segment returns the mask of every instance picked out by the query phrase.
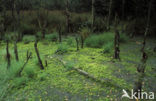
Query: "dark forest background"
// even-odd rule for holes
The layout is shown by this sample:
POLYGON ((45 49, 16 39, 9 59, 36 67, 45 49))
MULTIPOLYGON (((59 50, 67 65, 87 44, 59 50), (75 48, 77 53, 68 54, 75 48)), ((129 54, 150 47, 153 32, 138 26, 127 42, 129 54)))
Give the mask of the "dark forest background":
MULTIPOLYGON (((40 31, 42 26, 38 23, 38 19, 43 26, 45 22, 46 32, 44 33, 50 33, 54 31, 59 31, 59 27, 61 27, 61 32, 65 33, 70 31, 71 33, 76 32, 78 32, 82 27, 86 26, 90 28, 92 28, 91 27, 93 23, 94 29, 93 27, 94 32, 100 32, 107 31, 111 30, 111 27, 114 23, 115 16, 117 17, 118 21, 118 25, 122 31, 123 32, 133 37, 135 35, 143 35, 145 30, 147 19, 149 4, 149 0, 94 0, 40 0, 1 0, 0 3, 0 18, 1 26, 0 24, 1 34, 1 40, 5 33, 14 31, 19 32, 20 32, 22 36, 26 34, 35 34, 40 31), (67 27, 67 19, 68 21, 68 25, 70 26, 67 27)), ((149 34, 147 35, 155 35, 156 31, 156 18, 155 20, 156 14, 156 4, 155 0, 153 0, 152 3, 150 26, 149 34)))

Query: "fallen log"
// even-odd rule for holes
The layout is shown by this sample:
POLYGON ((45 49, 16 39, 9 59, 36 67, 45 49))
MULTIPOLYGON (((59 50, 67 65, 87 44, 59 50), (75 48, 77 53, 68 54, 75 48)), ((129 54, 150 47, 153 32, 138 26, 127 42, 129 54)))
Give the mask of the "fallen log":
MULTIPOLYGON (((88 73, 87 72, 76 67, 72 67, 72 69, 78 72, 79 74, 84 75, 84 76, 89 78, 97 82, 99 82, 107 86, 111 86, 119 89, 123 89, 123 88, 127 91, 130 92, 128 88, 127 87, 122 87, 119 85, 118 85, 110 79, 99 79, 95 77, 95 76, 88 73)), ((58 59, 62 64, 65 68, 67 64, 65 61, 58 59)))

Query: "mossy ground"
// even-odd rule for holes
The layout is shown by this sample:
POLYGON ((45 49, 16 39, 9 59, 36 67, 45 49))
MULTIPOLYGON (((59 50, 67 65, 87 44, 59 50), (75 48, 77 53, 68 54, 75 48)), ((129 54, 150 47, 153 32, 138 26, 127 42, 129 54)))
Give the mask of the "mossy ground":
MULTIPOLYGON (((105 54, 102 53, 103 49, 93 48, 88 48, 86 47, 77 51, 75 45, 69 46, 68 52, 61 55, 55 53, 59 44, 54 42, 43 41, 39 42, 38 46, 42 61, 45 66, 45 60, 49 61, 48 62, 48 66, 44 70, 40 70, 38 65, 37 60, 36 54, 34 48, 34 43, 30 42, 29 44, 25 44, 22 42, 18 43, 18 47, 20 62, 20 67, 26 59, 26 55, 27 49, 33 53, 31 59, 28 63, 24 70, 21 78, 17 78, 8 82, 11 83, 15 81, 13 80, 24 78, 28 78, 24 84, 16 82, 12 84, 16 85, 10 91, 4 98, 7 101, 121 101, 122 89, 129 89, 129 90, 133 89, 135 79, 136 81, 137 73, 136 68, 140 62, 141 56, 140 50, 141 48, 140 39, 133 39, 126 43, 121 44, 121 61, 113 60, 113 50, 111 53, 105 54), (120 88, 104 83, 97 82, 86 77, 73 70, 69 70, 63 66, 57 58, 61 59, 72 64, 72 65, 85 71, 99 79, 111 80, 114 85, 119 85, 120 88), (34 73, 34 76, 30 78, 26 76, 31 69, 34 73)), ((146 91, 151 91, 156 92, 156 86, 155 88, 156 81, 156 77, 155 73, 156 69, 156 65, 154 61, 156 61, 156 54, 150 51, 154 45, 150 45, 156 42, 154 41, 148 40, 148 44, 147 46, 149 57, 147 64, 146 70, 146 74, 145 76, 143 89, 146 91)), ((6 62, 4 58, 6 53, 5 50, 5 43, 1 43, 0 54, 1 59, 0 67, 5 66, 6 62)), ((14 56, 13 51, 13 46, 11 43, 10 49, 12 64, 15 64, 14 56)), ((128 100, 127 98, 122 101, 128 100)), ((65 41, 62 43, 66 43, 65 41)))

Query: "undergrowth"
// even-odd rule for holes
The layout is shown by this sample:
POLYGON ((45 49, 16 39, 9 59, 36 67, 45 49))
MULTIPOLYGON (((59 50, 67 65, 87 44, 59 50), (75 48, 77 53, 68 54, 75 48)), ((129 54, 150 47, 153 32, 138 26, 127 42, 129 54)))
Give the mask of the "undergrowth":
POLYGON ((62 43, 60 44, 59 44, 57 49, 55 53, 58 54, 63 54, 68 52, 68 50, 69 46, 67 44, 63 43, 62 43))
POLYGON ((102 33, 104 34, 100 34, 96 35, 97 34, 92 35, 86 39, 85 44, 86 42, 86 46, 94 48, 101 48, 105 45, 113 41, 114 40, 114 36, 113 33, 102 33))
MULTIPOLYGON (((105 50, 106 48, 106 51, 111 50, 109 49, 113 48, 114 37, 114 33, 109 33, 111 32, 107 33, 109 32, 101 34, 95 34, 91 35, 87 38, 85 42, 87 47, 98 48, 102 48, 102 46, 105 50)), ((124 34, 120 34, 120 42, 123 43, 128 41, 129 40, 128 36, 127 36, 124 34)))

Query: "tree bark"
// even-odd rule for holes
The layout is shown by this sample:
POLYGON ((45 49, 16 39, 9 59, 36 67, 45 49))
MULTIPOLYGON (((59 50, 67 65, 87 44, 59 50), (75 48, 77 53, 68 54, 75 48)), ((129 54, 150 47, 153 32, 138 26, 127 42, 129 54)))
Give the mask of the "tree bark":
POLYGON ((7 55, 6 59, 7 57, 7 69, 9 69, 11 62, 11 58, 10 60, 11 57, 9 51, 9 41, 7 39, 7 44, 6 49, 7 55))
POLYGON ((84 39, 82 35, 81 37, 81 47, 83 50, 84 46, 84 39))
POLYGON ((39 52, 37 46, 38 42, 36 41, 34 45, 36 54, 37 54, 38 61, 41 69, 42 69, 43 71, 44 67, 42 63, 42 60, 41 60, 39 52))
POLYGON ((115 23, 114 28, 115 32, 114 43, 114 59, 119 59, 120 61, 120 44, 119 39, 120 41, 120 36, 119 32, 117 28, 118 21, 117 18, 117 13, 115 16, 115 23))
POLYGON ((75 37, 77 47, 77 51, 79 51, 79 41, 77 36, 76 39, 75 37))
POLYGON ((120 46, 119 41, 120 37, 119 32, 118 30, 115 30, 115 34, 114 45, 115 50, 114 55, 115 60, 116 59, 120 59, 120 53, 119 44, 120 46))
POLYGON ((62 35, 61 26, 59 24, 59 30, 58 28, 59 32, 59 41, 61 44, 62 40, 62 35))

